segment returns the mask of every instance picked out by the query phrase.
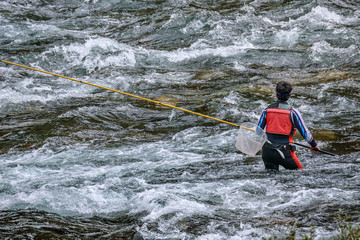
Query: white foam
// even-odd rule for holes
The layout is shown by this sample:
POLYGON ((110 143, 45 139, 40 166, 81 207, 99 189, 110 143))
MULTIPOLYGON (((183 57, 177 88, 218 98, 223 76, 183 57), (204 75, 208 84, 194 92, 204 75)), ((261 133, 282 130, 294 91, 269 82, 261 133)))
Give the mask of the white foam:
POLYGON ((280 30, 280 31, 276 33, 276 37, 281 44, 287 46, 292 46, 298 42, 298 39, 300 35, 299 30, 298 28, 292 28, 294 29, 286 30, 280 30))
POLYGON ((323 41, 315 42, 313 45, 310 49, 311 51, 310 58, 315 62, 331 61, 329 59, 333 58, 335 60, 334 61, 348 58, 355 57, 354 52, 357 52, 358 47, 354 45, 350 45, 349 47, 345 48, 341 48, 333 47, 330 43, 325 40, 321 40, 323 41))
POLYGON ((31 78, 24 78, 15 83, 10 82, 10 84, 4 86, 0 91, 0 107, 4 111, 14 111, 26 108, 34 110, 31 106, 27 107, 27 105, 17 105, 19 104, 28 103, 30 104, 36 102, 43 103, 47 103, 51 101, 63 100, 64 99, 75 96, 78 97, 82 97, 86 96, 91 91, 89 87, 80 86, 72 87, 59 88, 53 85, 50 79, 49 82, 45 84, 41 82, 37 79, 31 78), (9 105, 13 106, 8 109, 9 105))
POLYGON ((343 23, 345 18, 339 15, 334 12, 330 11, 326 8, 321 6, 316 6, 318 7, 313 8, 309 16, 311 18, 312 18, 317 21, 322 21, 338 23, 343 23))
POLYGON ((196 58, 209 55, 216 56, 226 57, 235 56, 239 54, 239 52, 243 52, 248 49, 252 49, 255 48, 253 44, 247 41, 243 41, 245 42, 238 42, 233 45, 227 46, 222 46, 214 48, 194 49, 192 47, 188 48, 180 49, 173 52, 168 52, 164 51, 157 54, 158 56, 167 58, 170 62, 179 62, 196 58))
POLYGON ((115 66, 134 66, 136 63, 135 52, 133 48, 128 45, 120 43, 112 39, 98 37, 100 38, 91 38, 85 41, 85 43, 76 43, 68 45, 57 46, 50 49, 42 54, 45 59, 49 56, 56 54, 62 55, 65 57, 66 61, 71 62, 72 65, 83 65, 87 68, 91 70, 95 69, 96 67, 115 66))
POLYGON ((196 214, 202 213, 209 212, 209 208, 204 204, 178 196, 177 195, 182 192, 187 190, 180 188, 175 188, 175 189, 160 187, 161 188, 152 189, 143 192, 136 197, 136 205, 138 206, 137 211, 146 211, 150 212, 147 216, 142 219, 145 221, 156 221, 163 216, 171 213, 172 214, 181 215, 182 218, 196 214))
POLYGON ((318 6, 313 8, 310 12, 295 20, 291 20, 289 24, 306 24, 306 22, 310 22, 310 25, 312 28, 318 26, 323 26, 327 28, 327 29, 331 29, 337 26, 335 25, 348 23, 349 24, 355 23, 359 21, 359 19, 355 17, 346 17, 336 13, 336 12, 332 11, 325 7, 321 6, 318 6))

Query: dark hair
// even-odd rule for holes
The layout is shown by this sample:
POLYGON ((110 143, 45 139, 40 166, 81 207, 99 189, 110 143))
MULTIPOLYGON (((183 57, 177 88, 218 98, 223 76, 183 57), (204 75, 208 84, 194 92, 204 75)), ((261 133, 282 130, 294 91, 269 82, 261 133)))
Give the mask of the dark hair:
POLYGON ((292 87, 291 83, 290 83, 286 81, 282 81, 278 83, 276 87, 276 91, 279 100, 285 100, 285 101, 289 99, 290 95, 291 95, 292 87))

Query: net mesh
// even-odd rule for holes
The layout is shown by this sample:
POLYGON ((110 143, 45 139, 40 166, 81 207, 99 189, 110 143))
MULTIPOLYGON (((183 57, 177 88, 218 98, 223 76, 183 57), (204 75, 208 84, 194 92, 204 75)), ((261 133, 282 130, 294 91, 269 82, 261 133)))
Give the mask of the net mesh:
POLYGON ((267 140, 265 131, 257 126, 256 124, 250 123, 249 122, 241 124, 235 146, 236 146, 236 148, 242 152, 251 156, 255 156, 257 152, 261 149, 263 145, 266 141, 267 140))

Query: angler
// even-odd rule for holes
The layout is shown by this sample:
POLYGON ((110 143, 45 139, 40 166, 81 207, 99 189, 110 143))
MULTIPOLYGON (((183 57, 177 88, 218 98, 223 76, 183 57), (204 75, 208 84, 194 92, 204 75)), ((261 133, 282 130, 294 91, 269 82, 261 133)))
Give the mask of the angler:
POLYGON ((279 170, 279 165, 280 165, 287 169, 303 169, 301 164, 295 153, 296 148, 292 141, 297 129, 303 138, 311 145, 310 150, 314 153, 320 151, 320 150, 317 144, 309 130, 306 126, 299 111, 288 104, 287 101, 291 96, 292 86, 289 82, 281 81, 276 85, 276 93, 277 101, 264 109, 259 119, 258 126, 262 129, 266 129, 267 138, 269 141, 264 144, 262 148, 262 158, 266 169, 270 169, 279 170))

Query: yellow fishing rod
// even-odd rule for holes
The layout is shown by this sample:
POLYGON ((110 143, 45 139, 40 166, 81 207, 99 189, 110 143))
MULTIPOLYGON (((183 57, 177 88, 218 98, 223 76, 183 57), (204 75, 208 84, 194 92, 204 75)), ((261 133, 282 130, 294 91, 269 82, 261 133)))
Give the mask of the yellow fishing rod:
MULTIPOLYGON (((74 81, 84 84, 90 85, 96 87, 115 92, 128 96, 136 98, 157 104, 163 106, 183 111, 192 114, 200 116, 207 118, 224 123, 237 127, 240 127, 240 125, 223 120, 192 111, 174 106, 169 104, 164 103, 150 99, 142 97, 128 93, 102 86, 83 81, 76 79, 57 74, 30 67, 11 62, 7 61, 1 60, 2 62, 13 65, 44 73, 74 81)), ((254 131, 253 129, 248 128, 241 126, 243 128, 254 131)))

